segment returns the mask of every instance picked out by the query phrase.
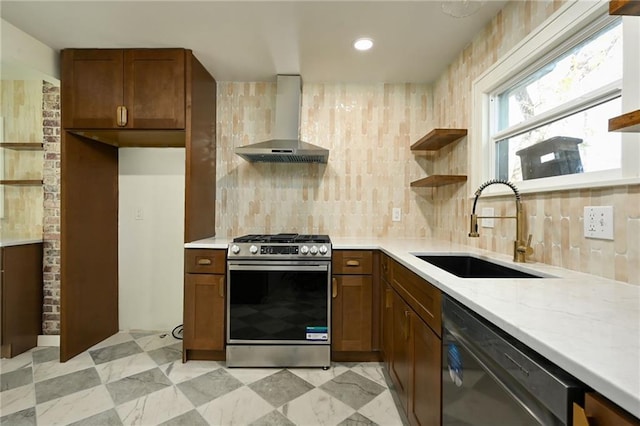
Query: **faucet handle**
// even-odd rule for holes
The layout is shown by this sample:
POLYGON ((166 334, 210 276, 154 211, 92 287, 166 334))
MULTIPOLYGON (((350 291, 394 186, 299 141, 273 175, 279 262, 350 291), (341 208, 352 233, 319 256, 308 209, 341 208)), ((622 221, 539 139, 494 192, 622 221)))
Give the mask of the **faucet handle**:
MULTIPOLYGON (((532 235, 533 234, 529 234, 528 237, 527 241, 525 245, 520 245, 516 248, 517 252, 525 254, 523 255, 525 256, 529 256, 533 254, 533 248, 531 247, 532 235)), ((523 242, 519 241, 518 243, 519 245, 523 242)))

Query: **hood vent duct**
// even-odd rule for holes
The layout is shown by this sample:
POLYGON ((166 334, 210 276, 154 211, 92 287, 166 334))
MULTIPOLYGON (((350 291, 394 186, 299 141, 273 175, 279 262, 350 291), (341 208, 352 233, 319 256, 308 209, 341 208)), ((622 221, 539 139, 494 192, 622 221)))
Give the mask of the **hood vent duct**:
POLYGON ((297 75, 277 75, 277 87, 275 121, 275 139, 240 147, 235 149, 236 154, 251 162, 307 163, 327 163, 329 151, 324 148, 299 140, 301 96, 301 78, 297 75))

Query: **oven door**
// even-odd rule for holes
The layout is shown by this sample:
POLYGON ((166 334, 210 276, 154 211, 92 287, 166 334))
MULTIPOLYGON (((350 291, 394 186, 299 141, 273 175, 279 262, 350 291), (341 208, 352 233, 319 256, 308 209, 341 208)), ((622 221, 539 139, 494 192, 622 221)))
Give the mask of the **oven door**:
POLYGON ((227 344, 277 344, 308 345, 329 344, 331 335, 330 322, 331 302, 330 283, 330 262, 284 261, 230 261, 228 265, 227 294, 227 344))

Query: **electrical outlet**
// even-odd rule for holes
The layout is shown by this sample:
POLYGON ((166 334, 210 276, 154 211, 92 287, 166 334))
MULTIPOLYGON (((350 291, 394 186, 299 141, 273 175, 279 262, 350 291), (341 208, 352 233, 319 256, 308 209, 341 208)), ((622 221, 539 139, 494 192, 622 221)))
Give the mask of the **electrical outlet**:
POLYGON ((392 221, 397 222, 401 221, 401 208, 392 208, 392 221))
MULTIPOLYGON (((481 223, 482 228, 494 228, 495 224, 495 220, 492 218, 483 218, 485 219, 480 219, 481 223)), ((479 216, 493 216, 495 215, 494 210, 494 208, 490 207, 484 207, 481 211, 481 215, 479 216)))
POLYGON ((584 229, 584 236, 588 238, 602 239, 609 240, 613 240, 614 229, 613 222, 613 206, 585 206, 583 215, 584 229))
POLYGON ((135 209, 135 220, 144 220, 144 213, 143 208, 139 207, 135 209))

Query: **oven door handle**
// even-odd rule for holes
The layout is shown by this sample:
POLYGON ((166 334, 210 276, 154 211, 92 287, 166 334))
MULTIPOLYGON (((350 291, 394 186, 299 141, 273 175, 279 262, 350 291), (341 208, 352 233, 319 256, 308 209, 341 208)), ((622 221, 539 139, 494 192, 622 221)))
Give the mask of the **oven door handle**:
POLYGON ((304 271, 329 271, 329 264, 298 265, 247 265, 235 264, 229 263, 228 267, 229 270, 252 271, 281 271, 285 272, 304 271))

